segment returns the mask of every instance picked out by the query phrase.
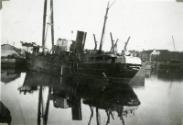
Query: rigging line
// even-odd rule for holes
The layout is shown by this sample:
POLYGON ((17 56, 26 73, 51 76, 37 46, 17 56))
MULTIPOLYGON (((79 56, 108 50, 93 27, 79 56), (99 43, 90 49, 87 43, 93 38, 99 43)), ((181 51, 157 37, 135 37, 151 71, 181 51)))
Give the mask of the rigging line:
POLYGON ((116 1, 117 0, 114 0, 109 6, 110 9, 114 4, 116 1))

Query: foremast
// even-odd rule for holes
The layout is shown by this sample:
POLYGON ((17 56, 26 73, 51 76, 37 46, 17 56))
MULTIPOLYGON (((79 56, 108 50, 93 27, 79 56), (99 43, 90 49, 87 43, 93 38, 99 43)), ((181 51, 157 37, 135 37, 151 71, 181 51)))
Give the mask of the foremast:
MULTIPOLYGON (((43 24, 42 37, 42 41, 43 53, 45 53, 45 49, 46 35, 46 25, 47 19, 46 21, 47 9, 48 4, 47 6, 47 0, 44 0, 44 4, 43 19, 43 24)), ((53 8, 53 0, 50 0, 50 7, 51 15, 50 16, 51 22, 50 26, 51 24, 51 35, 52 47, 53 49, 54 43, 54 23, 53 8)))
POLYGON ((106 26, 108 13, 110 7, 109 6, 109 2, 108 2, 106 10, 106 15, 105 13, 103 27, 101 37, 99 49, 99 51, 102 51, 102 49, 104 38, 106 26))

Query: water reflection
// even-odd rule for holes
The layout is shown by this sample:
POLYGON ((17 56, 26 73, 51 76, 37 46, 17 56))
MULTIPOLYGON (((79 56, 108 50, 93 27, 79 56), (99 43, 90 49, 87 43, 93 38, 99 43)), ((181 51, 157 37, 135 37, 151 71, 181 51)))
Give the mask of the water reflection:
POLYGON ((5 68, 1 69, 1 81, 6 84, 10 82, 15 80, 20 77, 20 75, 21 71, 17 69, 12 68, 8 68, 4 69, 5 68))
POLYGON ((127 116, 128 113, 133 113, 134 109, 135 109, 134 106, 136 106, 140 105, 140 101, 138 100, 137 96, 132 89, 128 84, 124 84, 120 85, 116 85, 114 86, 112 85, 108 86, 105 90, 96 90, 96 94, 92 95, 90 95, 90 92, 86 90, 83 94, 85 95, 84 100, 83 98, 83 103, 89 105, 91 112, 90 118, 88 124, 90 124, 93 117, 94 107, 96 108, 96 117, 97 125, 99 125, 101 124, 99 108, 105 110, 107 117, 106 125, 110 123, 111 116, 113 120, 114 119, 113 112, 117 112, 118 116, 121 120, 123 125, 125 124, 125 122, 123 116, 127 116), (124 107, 124 106, 128 107, 126 110, 124 107), (132 107, 134 108, 129 108, 132 107))
POLYGON ((37 90, 38 86, 55 86, 59 84, 60 82, 60 77, 52 75, 46 74, 35 72, 30 72, 30 71, 26 73, 26 75, 23 85, 17 89, 20 91, 21 94, 23 92, 24 94, 28 93, 32 93, 32 92, 37 90))
POLYGON ((182 71, 176 70, 157 70, 152 72, 154 73, 152 74, 156 74, 158 78, 163 80, 166 81, 183 81, 183 78, 182 71))
POLYGON ((175 69, 176 70, 172 69, 171 70, 169 69, 162 69, 164 70, 160 69, 155 69, 151 70, 145 70, 144 73, 145 71, 145 76, 146 78, 150 78, 151 76, 155 76, 159 79, 163 80, 164 81, 181 81, 179 82, 183 81, 183 78, 182 71, 177 70, 175 69))
POLYGON ((48 117, 49 110, 50 100, 50 92, 51 92, 49 88, 48 95, 45 108, 44 110, 43 94, 42 92, 43 90, 42 91, 43 88, 41 84, 39 91, 38 100, 38 108, 37 117, 38 115, 37 120, 37 125, 41 125, 42 122, 43 125, 47 125, 48 117))
MULTIPOLYGON (((25 125, 23 124, 31 125, 68 124, 76 124, 85 125, 96 124, 100 125, 109 124, 114 124, 118 125, 120 124, 133 125, 137 124, 146 125, 163 124, 170 125, 175 124, 179 125, 181 122, 183 112, 182 107, 183 102, 182 95, 183 84, 181 84, 183 80, 180 73, 175 72, 149 71, 145 80, 143 79, 139 80, 140 77, 131 79, 111 79, 104 73, 99 76, 94 76, 87 74, 81 74, 73 72, 69 70, 63 69, 63 75, 58 77, 51 75, 34 72, 19 73, 20 77, 13 81, 10 80, 12 84, 1 84, 2 90, 2 101, 11 113, 12 122, 10 123, 17 125, 25 125)), ((10 71, 2 71, 6 73, 10 71)))
MULTIPOLYGON (((113 113, 116 112, 122 123, 124 125, 125 121, 123 117, 133 113, 137 107, 141 104, 137 96, 130 85, 124 82, 122 83, 109 80, 105 74, 101 74, 101 76, 93 76, 85 74, 73 73, 69 71, 65 70, 66 73, 61 76, 62 77, 57 77, 46 74, 34 72, 27 72, 24 82, 22 86, 18 88, 20 93, 28 94, 26 93, 32 94, 37 91, 39 92, 38 97, 37 121, 37 125, 47 125, 48 121, 49 112, 51 112, 50 107, 50 101, 56 109, 62 108, 60 109, 66 109, 70 108, 71 110, 72 120, 83 120, 82 113, 82 104, 89 106, 90 110, 90 116, 88 120, 88 125, 90 125, 93 118, 94 111, 96 115, 96 121, 97 125, 101 125, 101 121, 102 117, 100 115, 100 111, 104 110, 107 116, 107 120, 105 124, 110 124, 111 118, 114 119, 113 113), (43 94, 44 88, 48 88, 48 92, 47 96, 46 101, 43 101, 44 92, 43 94)), ((131 80, 126 80, 129 81, 131 80)))

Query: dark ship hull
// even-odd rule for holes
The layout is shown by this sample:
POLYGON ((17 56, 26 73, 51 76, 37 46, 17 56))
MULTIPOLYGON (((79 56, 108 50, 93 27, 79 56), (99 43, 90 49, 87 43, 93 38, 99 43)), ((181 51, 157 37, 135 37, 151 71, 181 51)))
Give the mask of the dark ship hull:
POLYGON ((55 75, 59 75, 60 74, 61 66, 61 60, 59 56, 55 55, 36 55, 30 54, 29 56, 28 54, 27 60, 27 64, 28 70, 32 71, 41 72, 47 73, 55 75))
POLYGON ((106 74, 108 78, 114 79, 121 78, 130 78, 134 77, 135 74, 139 71, 140 67, 140 65, 130 64, 114 63, 108 64, 110 63, 98 63, 90 64, 86 63, 82 63, 80 64, 79 65, 78 72, 87 73, 87 74, 96 75, 102 75, 104 73, 106 74))
POLYGON ((108 78, 110 80, 123 81, 128 80, 134 77, 136 73, 140 70, 141 66, 141 64, 139 63, 128 63, 126 57, 122 56, 113 55, 105 53, 101 54, 94 53, 96 54, 87 54, 82 56, 81 60, 78 64, 77 67, 77 71, 80 73, 87 74, 92 76, 96 75, 97 76, 104 76, 108 78))
POLYGON ((9 57, 1 57, 1 67, 4 68, 21 68, 25 66, 25 62, 26 62, 24 58, 9 57))
POLYGON ((71 50, 75 59, 72 59, 74 64, 75 64, 73 68, 73 69, 82 74, 85 74, 98 77, 99 76, 103 77, 102 76, 104 75, 111 80, 121 80, 128 79, 134 77, 136 73, 140 70, 141 66, 141 61, 139 57, 140 62, 137 63, 134 57, 130 57, 130 61, 128 60, 129 58, 124 55, 121 55, 110 52, 106 52, 98 50, 86 50, 84 49, 85 39, 86 33, 84 32, 78 31, 76 41, 76 43, 72 45, 71 50))

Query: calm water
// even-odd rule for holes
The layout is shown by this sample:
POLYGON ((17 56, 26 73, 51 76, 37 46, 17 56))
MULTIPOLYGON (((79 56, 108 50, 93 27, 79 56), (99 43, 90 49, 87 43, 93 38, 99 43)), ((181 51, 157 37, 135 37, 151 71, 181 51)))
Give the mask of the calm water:
POLYGON ((21 72, 13 69, 1 70, 1 103, 9 110, 10 114, 6 113, 7 115, 3 122, 11 121, 11 125, 85 125, 104 125, 108 124, 115 125, 183 125, 183 78, 182 74, 171 71, 155 72, 151 73, 146 70, 146 78, 140 81, 134 80, 128 84, 129 80, 124 79, 119 82, 112 82, 107 79, 100 77, 86 76, 85 74, 76 76, 66 74, 63 78, 32 72, 21 72))

